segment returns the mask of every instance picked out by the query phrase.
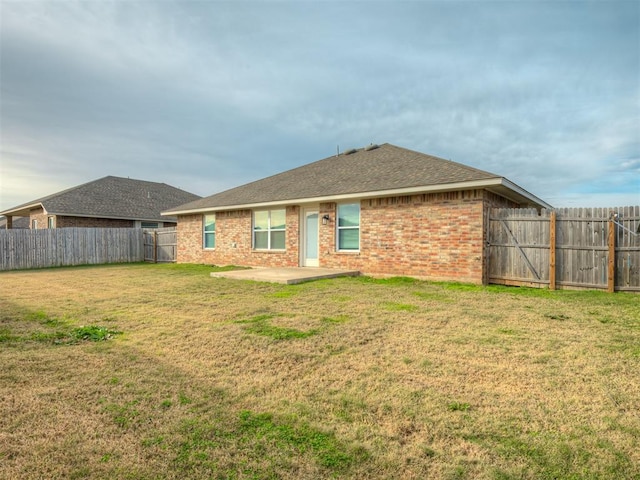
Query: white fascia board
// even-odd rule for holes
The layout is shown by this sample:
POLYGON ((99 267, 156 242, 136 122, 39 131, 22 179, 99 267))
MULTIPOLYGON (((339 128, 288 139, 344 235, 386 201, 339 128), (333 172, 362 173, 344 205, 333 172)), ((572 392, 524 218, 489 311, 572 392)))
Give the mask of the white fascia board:
POLYGON ((502 185, 507 188, 511 190, 530 201, 532 203, 540 206, 543 208, 551 210, 553 207, 539 198, 505 178, 502 178, 502 185))
POLYGON ((171 222, 172 220, 165 218, 161 218, 157 217, 153 218, 128 217, 112 216, 107 215, 87 214, 75 214, 63 213, 51 212, 48 214, 52 215, 63 216, 67 217, 90 218, 112 219, 117 220, 139 221, 143 221, 158 222, 167 221, 171 222))
MULTIPOLYGON (((13 212, 21 212, 25 211, 27 217, 30 210, 37 207, 42 208, 44 214, 52 216, 52 215, 69 217, 92 218, 117 219, 118 220, 145 221, 172 221, 171 219, 163 218, 118 217, 118 216, 101 215, 95 214, 80 214, 51 211, 47 211, 42 203, 36 203, 0 212, 0 215, 9 216, 26 216, 24 215, 18 215, 13 212)), ((175 217, 175 215, 168 215, 171 217, 175 217)))
POLYGON ((21 212, 26 210, 27 212, 32 209, 36 207, 41 207, 45 213, 47 213, 45 208, 43 204, 39 202, 38 201, 37 203, 26 205, 1 212, 0 211, 0 215, 11 216, 22 216, 17 214, 13 212, 21 212))
POLYGON ((332 202, 339 202, 347 200, 362 199, 429 193, 464 190, 502 186, 515 189, 518 193, 522 192, 535 203, 545 203, 502 177, 495 177, 489 179, 436 185, 411 187, 389 190, 362 192, 318 197, 298 198, 268 202, 263 202, 200 208, 187 210, 162 212, 163 215, 183 215, 232 210, 244 210, 296 204, 302 204, 332 202))

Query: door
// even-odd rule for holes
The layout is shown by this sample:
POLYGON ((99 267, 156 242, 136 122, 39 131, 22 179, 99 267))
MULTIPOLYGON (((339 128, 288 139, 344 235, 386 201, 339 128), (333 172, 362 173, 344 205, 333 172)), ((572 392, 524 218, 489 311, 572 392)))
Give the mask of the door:
POLYGON ((319 231, 318 224, 319 214, 317 210, 305 210, 304 213, 302 251, 302 266, 311 267, 319 267, 318 252, 319 231))

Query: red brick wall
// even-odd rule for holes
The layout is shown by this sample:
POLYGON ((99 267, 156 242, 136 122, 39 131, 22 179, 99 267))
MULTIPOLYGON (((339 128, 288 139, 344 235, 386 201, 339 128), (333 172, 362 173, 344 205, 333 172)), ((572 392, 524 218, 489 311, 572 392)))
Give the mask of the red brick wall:
POLYGON ((286 251, 257 251, 252 249, 252 212, 248 210, 229 211, 216 213, 216 244, 215 249, 203 249, 203 215, 185 215, 179 216, 177 232, 178 240, 177 262, 182 263, 196 263, 218 265, 265 266, 270 267, 283 266, 298 266, 299 262, 298 232, 299 224, 299 206, 288 206, 286 210, 286 251))
MULTIPOLYGON (((482 190, 425 194, 374 199, 361 201, 360 252, 336 252, 336 203, 322 203, 319 207, 320 220, 326 213, 331 219, 328 225, 319 224, 319 263, 321 267, 354 269, 371 275, 404 275, 437 280, 455 280, 482 284, 483 277, 486 214, 488 206, 517 206, 507 200, 482 190)), ((178 262, 222 265, 269 266, 299 266, 299 238, 300 207, 291 205, 287 210, 287 247, 285 252, 260 252, 252 250, 251 210, 218 212, 216 216, 216 249, 204 250, 202 246, 202 215, 179 216, 178 225, 178 262)))
POLYGON ((48 221, 48 215, 43 212, 45 211, 41 208, 30 211, 29 220, 29 228, 32 228, 33 224, 33 220, 37 220, 37 229, 47 229, 48 221))
MULTIPOLYGON (((136 225, 136 221, 132 220, 86 217, 64 216, 53 216, 54 220, 54 228, 66 228, 70 227, 91 228, 134 228, 136 225)), ((42 208, 30 210, 29 227, 30 229, 33 220, 37 220, 37 229, 48 229, 48 220, 51 215, 45 214, 42 208)), ((159 222, 159 227, 169 227, 176 225, 170 222, 159 222)))
POLYGON ((56 228, 80 227, 85 228, 131 228, 135 227, 135 221, 131 220, 99 218, 63 216, 56 216, 55 223, 56 228))
MULTIPOLYGON (((356 253, 335 251, 335 224, 321 227, 321 235, 332 241, 324 243, 320 265, 328 267, 357 269, 366 274, 389 275, 404 275, 437 280, 455 280, 478 283, 482 283, 483 249, 483 191, 470 191, 404 196, 363 200, 361 204, 360 251, 356 253)), ((335 210, 329 215, 335 219, 335 210)))

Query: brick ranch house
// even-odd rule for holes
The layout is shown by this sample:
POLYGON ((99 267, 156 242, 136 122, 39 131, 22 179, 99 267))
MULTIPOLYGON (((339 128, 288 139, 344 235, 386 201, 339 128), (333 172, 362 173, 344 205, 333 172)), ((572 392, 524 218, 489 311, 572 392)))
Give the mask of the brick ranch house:
POLYGON ((403 275, 436 280, 454 280, 481 284, 486 280, 485 253, 487 216, 490 207, 522 207, 551 208, 548 204, 503 177, 457 163, 384 143, 352 150, 195 201, 164 212, 178 217, 178 262, 223 265, 230 264, 259 267, 319 267, 356 270, 368 275, 403 275))
POLYGON ((3 223, 7 229, 18 228, 26 223, 26 228, 37 229, 75 227, 133 228, 154 228, 176 226, 177 217, 162 215, 161 211, 201 198, 193 194, 166 184, 111 176, 107 176, 0 212, 6 218, 3 223))

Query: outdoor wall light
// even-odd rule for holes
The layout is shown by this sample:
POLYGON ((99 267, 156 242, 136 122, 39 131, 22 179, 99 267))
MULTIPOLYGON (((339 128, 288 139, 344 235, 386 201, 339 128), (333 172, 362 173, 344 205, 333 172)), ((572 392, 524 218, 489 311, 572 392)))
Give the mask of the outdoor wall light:
POLYGON ((322 218, 322 223, 323 225, 327 225, 330 221, 330 216, 327 214, 325 214, 322 218))

